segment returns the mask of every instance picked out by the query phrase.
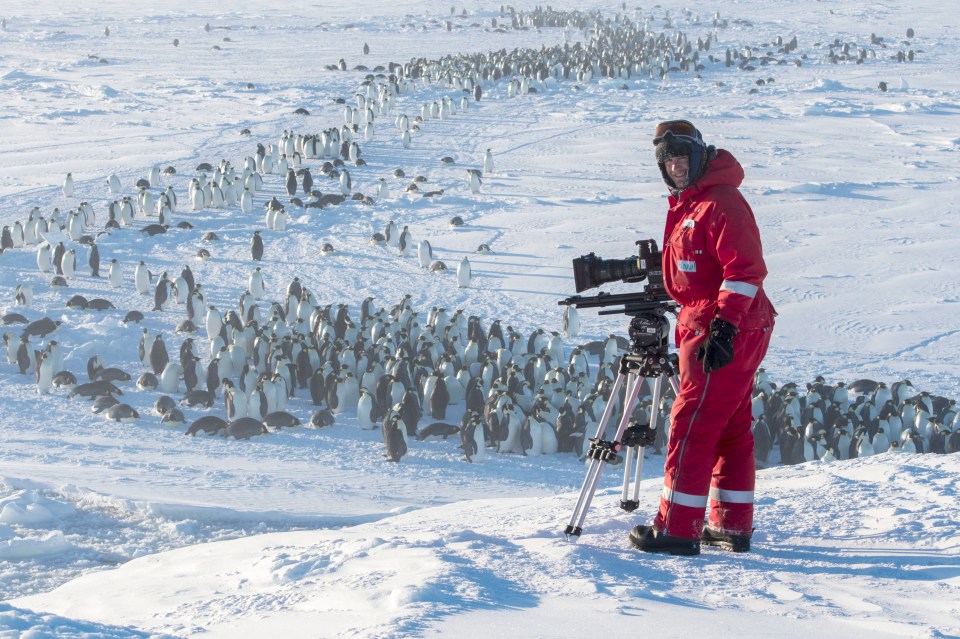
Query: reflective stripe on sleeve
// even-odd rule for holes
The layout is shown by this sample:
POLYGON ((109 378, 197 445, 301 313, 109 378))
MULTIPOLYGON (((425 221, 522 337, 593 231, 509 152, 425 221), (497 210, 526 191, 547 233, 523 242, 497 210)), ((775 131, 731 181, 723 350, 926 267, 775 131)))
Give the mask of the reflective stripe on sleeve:
POLYGON ((714 500, 727 503, 739 503, 746 504, 753 503, 754 499, 754 491, 738 491, 721 489, 716 487, 711 487, 709 497, 714 500))
POLYGON ((724 280, 720 288, 722 290, 726 290, 743 295, 750 298, 754 298, 760 287, 745 282, 726 280, 724 280))
POLYGON ((704 495, 692 495, 669 489, 667 486, 664 486, 661 495, 664 500, 678 505, 697 508, 705 508, 708 501, 708 496, 704 495))

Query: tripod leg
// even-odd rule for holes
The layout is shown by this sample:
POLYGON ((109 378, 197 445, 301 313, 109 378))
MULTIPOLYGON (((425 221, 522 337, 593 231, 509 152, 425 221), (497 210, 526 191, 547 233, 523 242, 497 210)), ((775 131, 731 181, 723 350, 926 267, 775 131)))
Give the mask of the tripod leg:
MULTIPOLYGON (((578 538, 581 533, 583 522, 600 479, 605 462, 592 456, 591 461, 573 512, 565 531, 566 538, 578 538)), ((595 440, 602 440, 608 423, 613 413, 613 402, 608 402, 601 417, 595 436, 595 440)), ((613 398, 624 384, 625 374, 621 372, 616 379, 610 395, 613 398)))
POLYGON ((625 373, 621 370, 616 380, 599 426, 597 441, 591 447, 591 455, 592 463, 569 524, 565 530, 566 538, 579 537, 585 517, 600 480, 606 461, 603 457, 612 454, 619 448, 619 442, 628 423, 641 386, 641 378, 634 372, 625 373), (624 377, 628 378, 627 395, 624 405, 624 413, 613 439, 608 442, 600 441, 613 411, 614 400, 624 382, 624 377), (597 446, 604 443, 608 446, 597 446))

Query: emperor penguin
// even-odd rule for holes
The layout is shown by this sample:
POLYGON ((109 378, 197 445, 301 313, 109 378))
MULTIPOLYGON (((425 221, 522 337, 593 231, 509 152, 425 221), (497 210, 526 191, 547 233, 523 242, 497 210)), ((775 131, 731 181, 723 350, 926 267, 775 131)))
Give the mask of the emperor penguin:
POLYGON ((464 255, 457 268, 456 273, 458 285, 458 288, 466 288, 470 286, 472 275, 472 271, 470 263, 467 257, 464 255))
POLYGON ((17 285, 15 299, 18 306, 29 307, 32 305, 33 295, 33 291, 31 286, 26 284, 17 285))
POLYGON ((250 275, 248 284, 250 292, 254 298, 258 300, 264 298, 265 292, 263 278, 263 274, 260 267, 257 267, 250 275))
POLYGON ((566 306, 563 314, 562 325, 562 329, 565 335, 569 337, 577 337, 580 329, 580 321, 578 312, 575 306, 571 304, 566 306))
POLYGON ((52 387, 54 371, 53 359, 50 353, 44 351, 40 356, 39 360, 36 365, 36 376, 37 390, 38 394, 49 394, 52 387))
POLYGON ((119 178, 115 174, 111 174, 107 179, 108 189, 111 194, 116 194, 120 193, 122 188, 119 178))
POLYGON ((467 169, 469 184, 470 192, 477 195, 480 191, 481 183, 481 173, 476 169, 467 169))
POLYGON ((52 272, 54 270, 51 250, 51 246, 48 242, 44 241, 38 246, 36 262, 39 270, 44 273, 52 272))
POLYGON ((339 181, 341 192, 344 195, 350 195, 352 188, 352 182, 351 177, 349 173, 346 169, 342 169, 340 174, 339 181))
POLYGON ((479 422, 479 419, 475 419, 474 422, 475 425, 473 435, 476 448, 473 458, 475 460, 483 460, 486 456, 486 443, 484 434, 484 430, 479 422))
POLYGON ((291 197, 295 196, 298 189, 298 185, 296 173, 293 168, 288 168, 286 172, 286 185, 285 183, 287 194, 291 197))
POLYGON ((418 245, 418 260, 421 268, 428 268, 433 259, 432 248, 428 240, 421 240, 418 245))
POLYGON ((223 325, 223 319, 216 307, 212 305, 209 305, 205 318, 205 326, 208 338, 208 339, 212 340, 217 336, 219 336, 223 325))
POLYGON ((68 172, 64 181, 62 185, 62 192, 65 197, 73 197, 74 193, 74 183, 73 179, 72 174, 68 172))
POLYGON ((99 249, 96 243, 93 243, 90 247, 88 254, 88 266, 90 267, 91 277, 100 277, 99 268, 100 270, 100 258, 99 249))
POLYGON ((167 365, 169 361, 169 357, 165 343, 161 334, 157 333, 149 351, 149 364, 155 375, 160 375, 167 365))
POLYGON ((366 430, 373 429, 381 419, 376 408, 376 400, 367 388, 361 387, 359 393, 357 408, 358 423, 361 428, 366 430))
POLYGON ((159 384, 158 389, 162 392, 170 394, 174 394, 178 392, 180 384, 180 379, 183 374, 183 368, 179 363, 173 362, 168 362, 159 375, 159 384))
POLYGON ((543 427, 548 425, 535 415, 531 415, 524 420, 521 431, 521 448, 525 456, 540 456, 542 453, 542 437, 543 427))
POLYGON ((150 282, 150 273, 143 260, 141 260, 135 268, 134 276, 135 286, 137 293, 143 295, 149 294, 151 289, 150 282))
POLYGON ((377 200, 384 200, 389 198, 389 189, 385 178, 380 178, 378 188, 377 200))
POLYGON ((397 247, 401 256, 406 256, 407 250, 411 247, 412 241, 412 236, 407 226, 405 225, 398 238, 397 247))
POLYGON ((494 171, 494 162, 492 154, 491 149, 487 148, 485 153, 483 161, 483 174, 488 175, 494 171))
POLYGON ((262 260, 264 249, 263 241, 261 236, 259 230, 255 230, 251 242, 251 255, 253 260, 258 261, 262 260))
POLYGON ((511 404, 504 408, 504 419, 501 423, 501 431, 498 449, 498 453, 506 453, 513 452, 520 447, 520 436, 521 424, 518 412, 514 405, 511 404), (503 421, 507 422, 504 425, 503 421))

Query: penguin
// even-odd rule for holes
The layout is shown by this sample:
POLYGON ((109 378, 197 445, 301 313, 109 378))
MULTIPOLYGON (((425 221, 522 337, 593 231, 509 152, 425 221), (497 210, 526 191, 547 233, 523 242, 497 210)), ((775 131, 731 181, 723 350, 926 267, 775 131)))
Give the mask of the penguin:
POLYGON ((216 307, 212 305, 209 305, 205 318, 205 326, 208 338, 208 339, 212 340, 219 335, 223 327, 223 319, 216 307))
POLYGON ((43 273, 48 273, 53 271, 54 269, 52 257, 51 246, 48 242, 44 241, 39 246, 37 250, 36 262, 39 270, 43 273))
POLYGON ((381 420, 376 400, 367 388, 362 387, 359 392, 359 397, 357 407, 358 422, 361 428, 366 430, 374 428, 381 420))
POLYGON ((521 427, 521 450, 524 455, 533 457, 542 455, 542 434, 544 423, 536 415, 531 415, 525 419, 521 427))
POLYGON ((135 268, 134 276, 135 288, 138 294, 145 295, 150 292, 150 274, 144 262, 141 260, 135 268))
POLYGON ((504 409, 504 420, 501 419, 498 452, 501 453, 508 453, 513 452, 520 448, 520 435, 521 425, 518 412, 514 406, 511 405, 504 409))
POLYGON ((18 306, 29 307, 32 305, 33 295, 32 287, 26 284, 21 284, 16 287, 15 301, 18 306))
POLYGON ((408 451, 406 440, 404 436, 403 430, 400 426, 400 419, 398 415, 393 415, 384 420, 382 427, 382 431, 386 452, 387 459, 393 462, 399 462, 408 451))
POLYGON ((155 375, 160 375, 169 362, 169 358, 166 346, 163 340, 162 335, 158 333, 151 345, 149 353, 149 364, 151 369, 155 375))
POLYGON ((158 281, 154 291, 154 306, 153 311, 163 311, 163 305, 166 304, 170 296, 171 283, 165 271, 158 281))
POLYGON ((426 240, 421 240, 418 245, 418 260, 421 268, 428 268, 430 264, 433 260, 433 256, 431 244, 426 240))
POLYGON ((263 278, 263 274, 260 267, 256 267, 254 271, 250 276, 248 286, 250 292, 256 300, 262 299, 265 295, 265 292, 263 278))
POLYGON ((287 172, 285 185, 287 194, 292 198, 297 192, 298 186, 296 173, 293 168, 288 168, 287 172))
POLYGON ((50 353, 45 352, 40 355, 36 365, 36 382, 38 395, 49 394, 53 385, 54 367, 53 359, 50 353))
POLYGON ((92 277, 100 277, 99 268, 100 270, 100 259, 99 250, 97 244, 93 243, 90 248, 88 254, 88 265, 90 269, 92 277))
POLYGON ((314 181, 311 173, 309 168, 304 168, 300 171, 302 175, 302 189, 304 194, 308 195, 312 192, 312 188, 314 181))
POLYGON ((562 325, 563 333, 569 337, 575 337, 579 335, 580 323, 578 311, 574 305, 571 304, 566 306, 563 314, 562 325))
POLYGON ((64 181, 62 185, 62 192, 65 197, 73 197, 74 193, 74 183, 72 175, 73 174, 68 172, 64 181))
POLYGON ((488 175, 494 171, 494 163, 492 154, 491 149, 487 148, 484 155, 483 164, 483 174, 488 175))
POLYGON ((397 247, 400 255, 405 257, 412 243, 412 236, 407 226, 405 225, 399 235, 397 241, 397 247))
POLYGON ((180 364, 173 362, 168 362, 159 374, 159 382, 158 387, 161 392, 173 394, 179 392, 179 386, 180 378, 183 374, 183 369, 180 364))
POLYGON ((466 288, 470 286, 472 275, 471 265, 466 255, 464 256, 458 265, 456 272, 458 288, 466 288))
POLYGON ((107 419, 121 423, 135 423, 139 418, 139 414, 134 408, 127 404, 123 403, 118 403, 109 407, 104 414, 107 419))
POLYGON ((475 169, 467 169, 470 192, 473 194, 478 194, 482 183, 480 170, 475 169))
POLYGON ((415 390, 407 389, 401 396, 399 412, 408 436, 416 436, 418 428, 419 421, 423 413, 419 398, 415 390))

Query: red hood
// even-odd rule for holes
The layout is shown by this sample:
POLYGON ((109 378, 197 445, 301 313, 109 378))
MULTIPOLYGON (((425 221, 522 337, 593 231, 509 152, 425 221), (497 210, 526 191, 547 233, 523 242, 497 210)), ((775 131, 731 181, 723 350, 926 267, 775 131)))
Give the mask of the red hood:
MULTIPOLYGON (((688 198, 703 190, 716 185, 726 185, 738 188, 742 183, 744 176, 743 168, 731 153, 723 149, 718 149, 714 158, 708 163, 706 171, 702 177, 681 193, 681 198, 688 198)), ((676 202, 671 196, 671 205, 676 202)))

